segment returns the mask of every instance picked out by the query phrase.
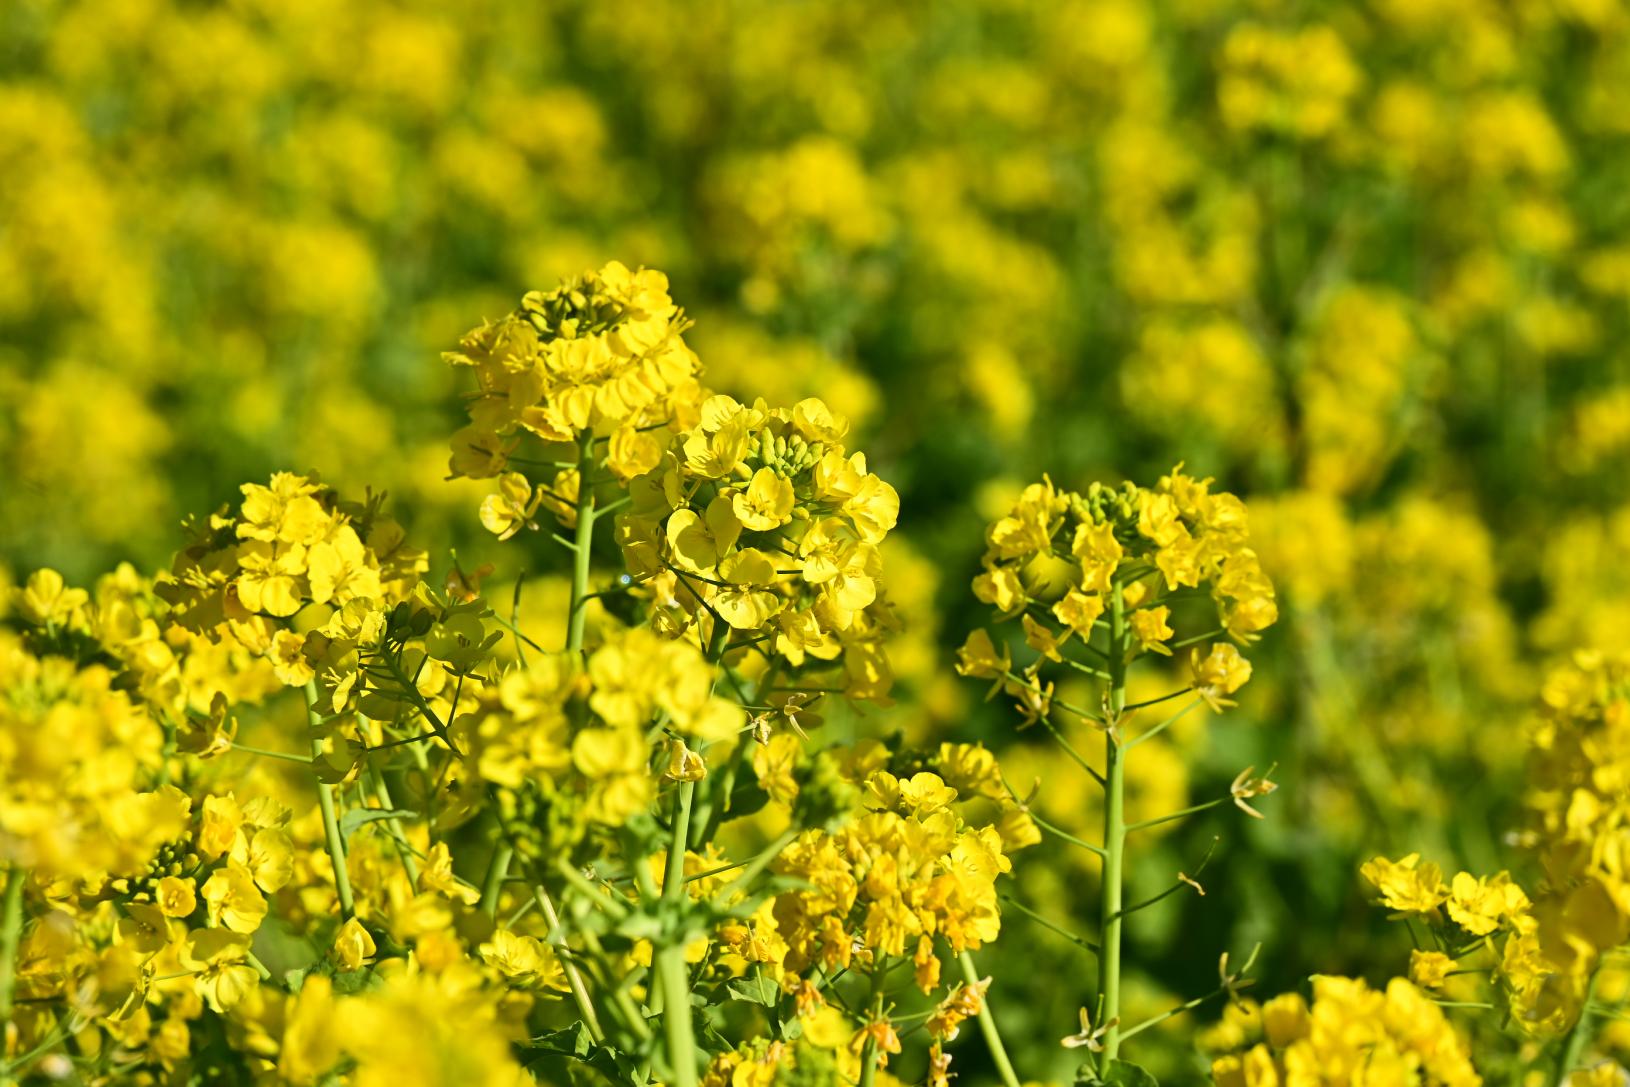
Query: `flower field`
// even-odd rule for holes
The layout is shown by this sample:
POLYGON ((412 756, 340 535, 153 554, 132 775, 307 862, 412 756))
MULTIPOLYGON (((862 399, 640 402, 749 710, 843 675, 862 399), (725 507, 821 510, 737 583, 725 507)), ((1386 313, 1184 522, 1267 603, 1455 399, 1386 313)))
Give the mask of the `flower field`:
POLYGON ((1630 1087, 1630 28, 1620 0, 956 0, 497 4, 489 0, 4 0, 0 12, 0 1084, 669 1087, 1185 1087, 1630 1087))

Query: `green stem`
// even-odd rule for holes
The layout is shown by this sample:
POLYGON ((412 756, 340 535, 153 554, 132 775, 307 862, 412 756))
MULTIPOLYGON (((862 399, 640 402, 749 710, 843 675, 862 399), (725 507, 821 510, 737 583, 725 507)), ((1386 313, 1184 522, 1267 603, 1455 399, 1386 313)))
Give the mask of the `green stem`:
MULTIPOLYGON (((343 917, 349 920, 354 914, 353 894, 349 879, 344 840, 339 827, 333 786, 318 780, 317 785, 318 797, 325 833, 327 847, 332 863, 337 893, 343 917)), ((316 683, 312 679, 305 687, 309 723, 313 729, 319 727, 322 718, 317 708, 318 693, 316 683)), ((322 739, 314 734, 311 739, 312 762, 318 762, 323 756, 322 739)))
POLYGON ((23 924, 23 893, 27 875, 21 867, 15 866, 9 870, 3 905, 0 909, 0 1036, 11 1023, 17 956, 23 924))
POLYGON ((255 970, 262 981, 268 981, 272 978, 272 974, 269 968, 250 950, 245 950, 246 961, 255 970))
POLYGON ((310 756, 274 751, 235 742, 231 742, 232 749, 258 756, 276 759, 306 765, 310 765, 313 760, 310 756))
MULTIPOLYGON (((1004 1087, 1021 1087, 1001 1038, 987 992, 984 998, 982 1010, 977 1018, 988 1049, 996 1066, 1004 1087)), ((971 986, 977 986, 980 979, 970 952, 965 950, 959 954, 959 958, 965 982, 971 986)))
POLYGON ((492 854, 483 882, 481 895, 478 905, 480 911, 489 917, 495 917, 502 891, 514 851, 508 840, 500 836, 492 854))
POLYGON ((1122 1039, 1129 1038, 1192 1009, 1213 998, 1224 995, 1228 991, 1222 987, 1212 992, 1185 1002, 1132 1026, 1122 1033, 1122 1039))
POLYGON ((1119 584, 1111 591, 1109 641, 1109 709, 1112 723, 1105 736, 1105 788, 1101 908, 1100 993, 1101 1023, 1103 1030, 1102 1068, 1117 1057, 1122 1036, 1118 1025, 1120 992, 1123 864, 1126 832, 1124 807, 1125 775, 1119 716, 1125 707, 1126 665, 1125 642, 1126 622, 1124 600, 1119 584))
POLYGON ((1000 901, 1017 909, 1035 922, 1093 955, 1098 953, 1099 945, 1072 932, 1026 906, 1017 899, 1003 894, 1000 901))
MULTIPOLYGON (((417 891, 419 883, 419 871, 412 847, 409 843, 398 819, 392 818, 384 821, 397 849, 404 870, 408 877, 412 890, 417 891)), ((376 799, 386 811, 396 810, 382 769, 370 768, 376 799)))
POLYGON ((539 882, 534 889, 534 896, 549 926, 547 941, 561 951, 557 956, 567 977, 569 988, 592 1038, 598 1043, 604 1043, 605 1034, 587 990, 586 985, 568 947, 564 930, 553 902, 546 889, 539 882))
MULTIPOLYGON (((888 971, 885 958, 879 954, 872 963, 870 1004, 871 1014, 870 1024, 882 1020, 883 997, 883 985, 888 971)), ((868 1032, 860 1053, 861 1067, 859 1087, 874 1087, 878 1063, 878 1056, 875 1038, 868 1032)))
POLYGON ((1202 812, 1221 805, 1231 800, 1231 796, 1209 800, 1165 815, 1144 820, 1127 825, 1125 829, 1128 833, 1146 829, 1202 812))
POLYGON ((566 647, 570 653, 581 649, 584 637, 588 588, 591 570, 591 547, 596 516, 594 489, 590 481, 594 458, 594 440, 592 431, 586 431, 580 436, 578 468, 579 477, 574 546, 574 564, 566 647))
POLYGON ((662 1013, 667 1049, 667 1056, 674 1087, 696 1087, 698 1082, 696 1049, 690 1009, 688 969, 683 944, 676 943, 662 948, 656 955, 657 980, 663 997, 662 1013))
POLYGON ((867 1037, 863 1044, 861 1055, 861 1070, 859 1082, 859 1087, 874 1087, 875 1083, 877 1067, 875 1042, 871 1037, 867 1037))
MULTIPOLYGON (((663 1017, 669 1062, 676 1087, 695 1087, 697 1082, 696 1049, 690 1003, 690 987, 683 940, 674 940, 659 951, 656 962, 659 983, 664 998, 663 1017)), ((695 781, 680 782, 662 890, 662 899, 671 904, 681 903, 686 895, 684 869, 695 789, 695 781)))
POLYGON ((1591 973, 1578 1017, 1569 1032, 1559 1053, 1552 1082, 1554 1087, 1564 1087, 1572 1071, 1577 1065, 1592 1032, 1590 1006, 1595 994, 1601 969, 1599 964, 1591 973))
POLYGON ((731 882, 723 887, 718 894, 717 901, 728 903, 736 891, 746 892, 755 878, 787 848, 797 838, 798 830, 789 828, 751 859, 740 866, 742 870, 731 882))
MULTIPOLYGON (((596 517, 594 488, 591 481, 595 452, 593 430, 586 430, 579 436, 578 477, 575 536, 572 546, 574 564, 567 626, 566 651, 575 654, 582 649, 586 623, 586 610, 591 574, 592 542, 596 517)), ((490 860, 479 906, 488 917, 494 916, 514 851, 506 840, 501 837, 490 860)))
MULTIPOLYGON (((623 1023, 641 1045, 651 1037, 650 1027, 626 989, 630 978, 624 977, 624 983, 602 986, 609 991, 612 1006, 619 1014, 623 1023)), ((602 944, 592 928, 584 927, 581 931, 581 936, 591 956, 602 962, 606 961, 606 953, 602 944)))

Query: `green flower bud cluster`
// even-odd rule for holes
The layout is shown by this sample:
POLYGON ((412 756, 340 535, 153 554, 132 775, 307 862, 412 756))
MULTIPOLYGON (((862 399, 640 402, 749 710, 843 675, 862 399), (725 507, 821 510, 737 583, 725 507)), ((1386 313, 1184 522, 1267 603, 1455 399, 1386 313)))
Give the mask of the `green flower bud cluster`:
POLYGON ((758 461, 784 478, 792 479, 813 468, 825 452, 825 444, 820 442, 811 443, 797 433, 774 433, 772 428, 766 428, 760 433, 755 451, 758 461))

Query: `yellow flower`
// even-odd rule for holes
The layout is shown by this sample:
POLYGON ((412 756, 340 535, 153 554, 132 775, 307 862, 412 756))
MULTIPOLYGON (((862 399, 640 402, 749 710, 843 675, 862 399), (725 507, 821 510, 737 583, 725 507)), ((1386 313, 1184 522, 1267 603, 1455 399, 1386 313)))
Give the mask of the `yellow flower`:
POLYGON ((1023 628, 1026 644, 1048 660, 1059 662, 1063 660, 1060 650, 1061 643, 1071 635, 1067 630, 1064 639, 1057 638, 1050 629, 1035 621, 1027 614, 1021 616, 1021 624, 1023 628))
POLYGON ((164 916, 172 918, 184 918, 192 914, 196 908, 197 900, 193 880, 171 876, 167 876, 160 879, 156 888, 156 901, 164 916))
POLYGON ((516 1024, 507 1021, 502 993, 481 985, 478 971, 469 962, 456 962, 439 971, 396 971, 388 974, 381 986, 353 998, 336 1001, 336 1015, 329 1025, 344 1051, 356 1062, 347 1076, 356 1087, 453 1087, 477 1083, 493 1087, 523 1087, 533 1081, 512 1055, 516 1024))
POLYGON ((543 491, 534 489, 529 481, 520 472, 505 472, 498 477, 498 491, 484 499, 480 508, 480 520, 483 526, 502 540, 510 539, 523 528, 535 527, 533 519, 543 499, 543 491))
POLYGON ((1420 854, 1412 853, 1395 862, 1379 855, 1363 865, 1359 872, 1380 891, 1383 904, 1396 911, 1408 913, 1426 913, 1435 909, 1448 898, 1449 891, 1443 884, 1441 869, 1433 863, 1420 864, 1420 854))
POLYGON ((973 591, 978 599, 997 608, 1003 617, 1009 617, 1022 609, 1026 601, 1026 595, 1017 570, 1010 566, 988 566, 985 571, 973 580, 973 591))
POLYGON ((579 772, 592 779, 610 778, 616 775, 644 770, 649 751, 644 739, 637 730, 630 728, 590 728, 578 732, 572 743, 573 762, 579 772))
POLYGON ((762 467, 755 472, 747 488, 737 493, 732 500, 732 509, 743 527, 753 531, 771 531, 790 520, 794 502, 793 485, 768 467, 762 467))
POLYGON ((1084 523, 1077 528, 1071 547, 1072 554, 1080 561, 1082 571, 1081 590, 1088 593, 1105 593, 1110 590, 1112 577, 1124 554, 1124 549, 1116 538, 1113 525, 1107 522, 1084 523))
POLYGON ((315 670, 305 656, 305 637, 290 630, 278 630, 272 637, 267 657, 278 680, 286 686, 302 686, 317 676, 315 670))
POLYGON ((735 515, 731 501, 720 496, 712 500, 701 516, 689 508, 674 511, 663 532, 675 559, 684 570, 705 574, 713 571, 722 558, 732 551, 743 527, 735 515))
POLYGON ((1309 1008, 1299 993, 1287 993, 1270 999, 1262 1006, 1261 1015, 1264 1032, 1270 1045, 1281 1050, 1308 1035, 1310 1029, 1309 1008))
POLYGON ((1503 872, 1491 878, 1482 879, 1464 871, 1453 876, 1446 908, 1449 916, 1468 933, 1475 936, 1487 935, 1497 930, 1505 919, 1525 914, 1530 903, 1525 893, 1503 872))
POLYGON ((500 927, 494 931, 490 941, 480 946, 479 952, 483 961, 494 968, 511 984, 519 988, 531 989, 546 988, 565 989, 565 976, 553 949, 532 937, 518 934, 500 927))
POLYGON ((251 835, 239 837, 232 851, 232 859, 247 868, 257 886, 269 893, 277 891, 287 884, 294 870, 293 846, 286 831, 276 827, 259 827, 251 835))
POLYGON ((250 936, 218 928, 209 928, 192 931, 182 950, 181 964, 193 974, 192 983, 194 991, 216 1012, 226 1012, 239 1003, 259 982, 258 972, 247 963, 250 941, 250 936))
POLYGON ((982 628, 972 631, 959 651, 956 668, 959 674, 977 678, 1000 678, 1011 670, 1011 660, 1005 644, 999 653, 988 632, 982 628))
POLYGON ((1086 593, 1072 589, 1063 598, 1053 605, 1052 612, 1058 620, 1083 639, 1090 639, 1096 622, 1103 613, 1105 605, 1103 596, 1097 593, 1086 593))
POLYGON ((630 426, 623 426, 613 433, 608 444, 607 465, 624 482, 654 470, 660 462, 664 451, 663 443, 652 434, 630 426))
POLYGON ((907 812, 920 816, 946 807, 956 800, 957 791, 946 784, 938 775, 924 771, 897 782, 900 803, 907 812))
POLYGON ((775 565, 769 557, 754 548, 745 548, 731 555, 720 563, 718 570, 720 577, 729 585, 717 591, 712 605, 731 627, 740 630, 751 630, 763 626, 780 607, 781 598, 767 588, 776 582, 775 565))
POLYGON ((311 543, 325 535, 331 518, 314 496, 320 488, 313 480, 292 473, 278 472, 272 476, 267 486, 252 483, 242 485, 241 519, 236 528, 237 537, 243 539, 303 545, 311 543))
POLYGON ((212 795, 205 797, 201 807, 201 818, 197 836, 197 848, 205 856, 210 858, 219 857, 233 848, 244 821, 243 811, 233 796, 229 794, 224 796, 212 795))
POLYGON ((1168 624, 1171 609, 1162 605, 1140 609, 1130 614, 1129 623, 1141 649, 1169 656, 1172 651, 1163 643, 1174 636, 1174 632, 1168 624))
POLYGON ((334 1029, 335 1009, 330 978, 313 972, 305 978, 298 994, 290 998, 286 1007, 282 1039, 278 1054, 277 1069, 283 1080, 290 1083, 314 1083, 337 1063, 340 1057, 339 1040, 334 1029))
POLYGON ((306 558, 306 562, 311 598, 315 603, 340 605, 357 598, 372 599, 382 596, 382 588, 376 563, 351 525, 341 525, 326 539, 310 546, 306 558))
POLYGON ((1411 952, 1409 971, 1410 979, 1417 985, 1425 989, 1436 990, 1442 987, 1454 965, 1454 960, 1442 952, 1414 949, 1411 952))
POLYGON ((1221 643, 1213 646, 1208 654, 1202 658, 1198 647, 1192 652, 1190 667, 1194 690, 1215 710, 1233 704, 1224 697, 1237 691, 1249 680, 1252 671, 1250 662, 1241 656, 1232 644, 1221 643))
POLYGON ((31 574, 26 584, 16 595, 24 619, 39 625, 63 624, 69 621, 73 614, 88 602, 88 594, 85 590, 67 587, 62 576, 53 569, 40 569, 31 574))
POLYGON ((248 611, 262 613, 275 617, 293 616, 303 605, 302 576, 305 570, 303 548, 250 540, 239 545, 237 555, 240 572, 234 583, 238 599, 248 611))
POLYGON ((202 896, 207 904, 210 923, 224 925, 233 932, 249 934, 256 931, 268 912, 267 901, 256 886, 252 875, 246 867, 235 861, 231 861, 224 867, 216 870, 202 887, 202 896))
POLYGON ((435 892, 447 898, 468 905, 473 905, 479 900, 480 894, 479 890, 458 879, 453 872, 453 860, 451 851, 445 841, 438 841, 432 845, 421 868, 420 890, 435 892))
POLYGON ((377 950, 373 937, 356 918, 352 917, 346 920, 337 933, 328 954, 341 971, 349 972, 358 970, 371 963, 377 950))

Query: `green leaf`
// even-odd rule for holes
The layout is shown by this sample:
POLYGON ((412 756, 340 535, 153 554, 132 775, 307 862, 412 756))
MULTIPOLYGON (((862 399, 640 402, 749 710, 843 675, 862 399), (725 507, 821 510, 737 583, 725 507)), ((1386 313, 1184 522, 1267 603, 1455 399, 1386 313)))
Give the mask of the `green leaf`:
POLYGON ((1075 1082, 1077 1087, 1158 1087, 1158 1082, 1147 1070, 1133 1063, 1113 1058, 1101 1072, 1091 1061, 1078 1068, 1075 1082))
POLYGON ((748 777, 738 782, 727 799, 727 819, 733 820, 753 814, 763 809, 769 802, 769 796, 754 778, 748 777))
POLYGON ((332 992, 336 995, 353 995, 377 988, 384 983, 370 966, 359 970, 347 972, 334 971, 331 975, 332 992))
POLYGON ((584 1022, 576 1021, 569 1027, 544 1034, 534 1039, 532 1043, 533 1048, 546 1052, 580 1058, 586 1058, 593 1047, 592 1038, 584 1022))
POLYGON ((565 1028, 534 1038, 529 1047, 534 1051, 524 1062, 544 1082, 580 1082, 576 1069, 586 1066, 597 1071, 610 1083, 644 1082, 637 1079, 637 1065, 631 1057, 607 1046, 594 1044, 586 1025, 580 1020, 565 1028))
POLYGON ((747 976, 731 980, 727 989, 736 1000, 768 1007, 774 1007, 781 996, 781 988, 760 968, 756 966, 747 976))
POLYGON ((353 833, 363 825, 381 820, 418 818, 418 812, 406 809, 390 810, 363 808, 354 808, 345 812, 338 821, 342 837, 348 842, 353 833))

